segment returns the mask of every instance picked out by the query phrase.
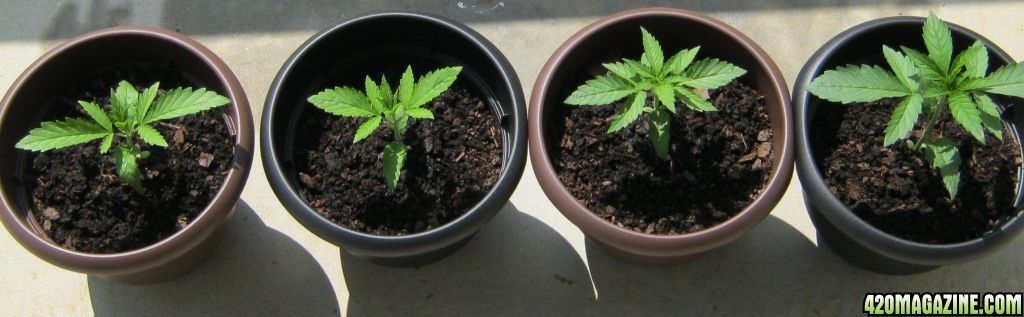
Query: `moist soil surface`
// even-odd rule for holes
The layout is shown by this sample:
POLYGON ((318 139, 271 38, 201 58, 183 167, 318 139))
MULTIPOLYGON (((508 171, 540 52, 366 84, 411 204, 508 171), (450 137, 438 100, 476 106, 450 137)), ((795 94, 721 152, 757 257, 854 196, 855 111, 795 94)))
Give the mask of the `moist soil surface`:
POLYGON ((310 206, 329 220, 351 229, 377 235, 408 235, 439 227, 459 217, 482 200, 497 181, 501 166, 501 129, 496 116, 489 105, 457 84, 426 105, 434 114, 434 120, 411 120, 403 141, 410 149, 396 190, 389 193, 383 175, 381 155, 385 145, 393 141, 393 134, 385 123, 368 138, 353 145, 354 132, 365 119, 334 116, 312 106, 303 114, 296 141, 296 155, 301 191, 310 206))
POLYGON ((671 122, 670 161, 658 158, 648 136, 648 124, 646 114, 628 127, 615 133, 605 133, 621 103, 611 106, 579 106, 563 105, 552 110, 552 123, 547 132, 552 162, 561 181, 577 199, 598 216, 618 226, 639 232, 657 234, 684 234, 708 228, 729 219, 750 204, 766 187, 772 162, 772 133, 764 97, 744 84, 735 81, 727 86, 709 91, 710 100, 720 111, 701 113, 679 106, 671 122))
MULTIPOLYGON (((233 140, 225 123, 227 117, 226 106, 196 114, 163 121, 153 125, 168 142, 167 148, 137 143, 142 149, 150 152, 150 157, 138 160, 143 177, 142 184, 147 191, 142 195, 118 179, 113 155, 99 153, 99 141, 33 155, 27 175, 27 184, 37 211, 35 217, 48 236, 62 247, 88 253, 112 253, 128 251, 148 246, 183 229, 210 203, 230 169, 233 155, 233 140)), ((70 117, 89 118, 75 100, 89 100, 107 109, 110 89, 122 79, 130 81, 140 91, 157 81, 161 83, 161 91, 183 86, 198 87, 168 65, 154 66, 137 65, 94 74, 66 88, 64 94, 57 96, 53 109, 43 117, 46 121, 70 117)), ((123 139, 119 138, 114 143, 115 148, 123 139)))
MULTIPOLYGON (((885 232, 912 241, 937 244, 961 242, 977 238, 995 227, 1001 220, 1018 214, 1012 206, 1018 169, 1021 163, 1020 147, 1005 128, 1002 142, 987 134, 987 145, 983 145, 972 137, 947 114, 938 121, 935 130, 939 135, 956 141, 961 157, 961 181, 956 199, 950 199, 938 171, 930 167, 922 152, 911 149, 902 141, 887 147, 883 147, 884 131, 897 100, 885 100, 874 103, 843 105, 824 104, 817 112, 812 128, 813 148, 816 161, 831 191, 860 217, 885 232)), ((911 140, 918 140, 922 132, 921 121, 911 134, 911 140)))

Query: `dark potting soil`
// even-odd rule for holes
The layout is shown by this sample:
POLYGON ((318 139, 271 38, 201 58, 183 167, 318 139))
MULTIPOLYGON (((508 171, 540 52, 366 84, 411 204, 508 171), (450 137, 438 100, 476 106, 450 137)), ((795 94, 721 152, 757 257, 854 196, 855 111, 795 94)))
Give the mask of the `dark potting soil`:
POLYGON ((312 107, 304 113, 297 136, 296 157, 302 193, 310 206, 331 221, 354 230, 379 235, 406 235, 433 229, 456 219, 482 200, 497 181, 501 166, 501 130, 496 116, 488 104, 464 89, 455 86, 425 106, 434 113, 434 120, 412 120, 403 140, 410 148, 396 191, 392 193, 387 190, 382 170, 381 154, 386 144, 393 140, 393 133, 383 125, 369 137, 356 144, 351 143, 355 132, 364 119, 334 116, 312 107))
MULTIPOLYGON (((149 157, 139 161, 146 193, 141 195, 119 179, 112 154, 99 154, 99 141, 37 154, 31 160, 31 167, 27 172, 27 184, 37 211, 36 218, 48 236, 64 248, 90 253, 112 253, 128 251, 148 246, 179 231, 192 221, 210 203, 231 167, 234 143, 225 123, 228 112, 223 107, 197 114, 164 121, 154 125, 170 145, 165 148, 138 143, 143 149, 151 153, 149 157)), ((137 66, 103 72, 87 78, 68 88, 44 120, 51 120, 69 117, 89 118, 75 100, 89 100, 107 108, 110 90, 122 79, 128 80, 141 90, 160 80, 163 89, 185 86, 197 87, 167 65, 153 67, 137 66)))
POLYGON ((549 149, 556 173, 572 194, 594 213, 613 224, 639 232, 658 234, 684 234, 708 228, 727 220, 749 205, 766 186, 772 162, 772 132, 764 97, 744 84, 735 81, 724 87, 709 91, 710 100, 720 111, 702 113, 679 107, 671 122, 670 161, 659 159, 648 137, 648 124, 646 114, 627 128, 611 134, 605 132, 621 103, 614 106, 579 106, 563 105, 552 110, 552 123, 547 132, 550 138, 549 149))
MULTIPOLYGON (((999 220, 1016 215, 1013 205, 1017 172, 1021 162, 1019 145, 1012 137, 1008 129, 1004 129, 1003 142, 987 135, 987 145, 983 145, 968 134, 948 114, 939 120, 935 130, 946 138, 956 140, 961 156, 961 181, 957 198, 951 200, 938 171, 930 167, 922 152, 909 149, 903 141, 888 147, 883 147, 884 131, 897 100, 884 100, 875 103, 844 105, 825 105, 817 111, 812 129, 815 158, 831 191, 835 194, 860 217, 885 232, 909 240, 927 243, 955 243, 978 238, 993 228, 999 220)), ((918 140, 922 132, 920 122, 911 135, 911 140, 918 140)))

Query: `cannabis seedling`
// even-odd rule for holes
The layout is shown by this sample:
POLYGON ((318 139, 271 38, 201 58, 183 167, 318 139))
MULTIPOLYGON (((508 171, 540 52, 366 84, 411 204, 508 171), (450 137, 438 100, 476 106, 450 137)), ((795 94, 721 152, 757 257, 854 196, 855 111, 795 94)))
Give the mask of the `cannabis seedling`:
POLYGON ((863 65, 859 66, 848 65, 827 71, 812 81, 806 90, 826 100, 845 104, 871 102, 886 98, 902 98, 893 112, 885 130, 884 145, 888 146, 909 136, 923 111, 926 115, 921 136, 916 142, 907 141, 907 145, 924 153, 926 160, 939 171, 951 199, 956 197, 959 188, 961 159, 955 142, 934 133, 933 129, 937 121, 949 110, 953 119, 978 141, 985 145, 987 131, 1001 141, 1003 135, 1000 114, 989 93, 999 94, 1024 98, 1024 68, 1018 63, 1003 66, 986 76, 988 66, 988 50, 980 40, 953 57, 952 36, 945 22, 930 13, 923 27, 923 38, 928 54, 906 47, 901 47, 903 53, 882 45, 883 55, 892 71, 876 66, 863 65))
POLYGON ((640 60, 623 59, 623 61, 602 64, 611 74, 597 76, 577 88, 564 102, 571 105, 583 106, 588 105, 593 106, 608 105, 624 98, 630 98, 618 110, 606 133, 611 133, 621 130, 637 120, 642 113, 649 113, 649 137, 654 145, 657 156, 667 160, 669 155, 670 119, 676 111, 675 101, 680 101, 689 109, 700 112, 717 111, 716 107, 697 93, 693 89, 711 89, 720 87, 745 74, 745 70, 727 62, 712 58, 694 61, 700 47, 682 50, 677 53, 666 61, 660 43, 645 29, 641 27, 643 51, 640 60), (648 103, 648 96, 653 96, 652 101, 648 103))
POLYGON ((368 137, 384 122, 393 131, 393 141, 385 146, 383 154, 383 170, 388 190, 393 192, 397 185, 407 155, 408 147, 402 140, 410 118, 423 119, 434 119, 433 113, 423 106, 445 92, 457 78, 462 69, 461 67, 448 67, 429 72, 414 82, 412 67, 409 65, 401 77, 397 91, 393 90, 383 75, 379 84, 367 76, 365 80, 365 93, 354 88, 344 87, 328 89, 308 98, 308 102, 329 113, 339 116, 369 118, 358 127, 352 142, 357 143, 368 137))
POLYGON ((128 81, 121 81, 115 89, 111 89, 109 106, 106 111, 97 104, 86 101, 77 101, 93 122, 77 118, 66 118, 62 121, 43 122, 41 126, 32 130, 16 144, 16 148, 40 152, 86 143, 101 138, 100 152, 106 154, 117 140, 117 146, 113 153, 119 178, 140 193, 146 192, 141 183, 142 177, 137 160, 148 157, 149 151, 143 151, 135 141, 136 136, 146 144, 163 147, 168 147, 166 140, 152 125, 158 121, 180 117, 225 105, 231 103, 229 99, 214 92, 204 89, 180 88, 173 89, 158 97, 159 83, 154 84, 140 93, 128 81))

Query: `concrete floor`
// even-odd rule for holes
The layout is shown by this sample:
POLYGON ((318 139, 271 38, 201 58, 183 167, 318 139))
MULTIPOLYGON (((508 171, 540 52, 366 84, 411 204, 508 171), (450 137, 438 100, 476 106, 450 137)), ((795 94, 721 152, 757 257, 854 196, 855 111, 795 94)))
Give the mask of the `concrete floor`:
MULTIPOLYGON (((509 204, 465 249, 440 262, 417 269, 390 269, 342 256, 336 247, 319 239, 295 222, 271 193, 258 156, 227 238, 209 262, 180 280, 153 286, 124 286, 50 266, 24 250, 8 234, 0 234, 0 301, 5 315, 76 316, 238 315, 243 316, 282 315, 567 315, 600 314, 826 316, 860 314, 865 292, 918 291, 1021 291, 1024 286, 1024 238, 983 260, 907 277, 880 276, 851 267, 828 250, 818 247, 796 176, 774 213, 745 237, 690 264, 672 268, 645 268, 619 263, 586 242, 582 234, 546 200, 529 166, 509 204)), ((267 90, 279 67, 296 47, 318 30, 355 15, 386 9, 416 10, 444 15, 469 24, 489 39, 510 58, 528 92, 543 62, 567 37, 599 17, 625 9, 644 6, 669 6, 703 11, 740 29, 761 45, 776 60, 790 84, 809 55, 834 34, 869 19, 897 15, 926 15, 928 10, 985 35, 1018 59, 1024 55, 1024 1, 827 1, 805 0, 642 1, 448 0, 262 1, 234 0, 206 1, 45 1, 11 0, 0 2, 0 93, 5 91, 25 67, 62 39, 103 27, 128 24, 159 26, 191 35, 220 55, 241 78, 258 119, 267 90)))

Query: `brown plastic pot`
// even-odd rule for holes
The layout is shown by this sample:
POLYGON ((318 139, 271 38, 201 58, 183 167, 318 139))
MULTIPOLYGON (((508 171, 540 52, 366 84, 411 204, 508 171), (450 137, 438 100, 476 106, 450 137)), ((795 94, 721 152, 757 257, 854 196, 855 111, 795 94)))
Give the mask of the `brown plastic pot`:
POLYGON ((542 69, 533 89, 529 115, 530 151, 533 168, 543 190, 556 207, 588 237, 614 256, 629 262, 652 265, 678 264, 736 239, 765 218, 781 198, 792 176, 793 164, 793 140, 789 93, 783 77, 772 59, 754 42, 734 28, 702 14, 672 8, 646 8, 617 13, 595 22, 572 36, 555 52, 542 69), (700 58, 709 56, 729 61, 749 71, 738 80, 758 90, 765 97, 774 136, 770 180, 764 191, 748 206, 734 217, 721 224, 698 232, 680 235, 655 235, 636 232, 617 226, 600 218, 580 203, 559 180, 548 155, 548 140, 545 132, 551 108, 563 106, 562 100, 571 92, 573 82, 569 78, 605 60, 611 51, 627 49, 626 56, 639 56, 641 49, 639 30, 642 26, 657 35, 666 52, 701 45, 700 58))
POLYGON ((11 234, 23 247, 44 260, 65 269, 95 275, 108 280, 127 283, 152 283, 166 280, 187 272, 204 260, 219 240, 219 230, 230 216, 242 190, 251 165, 253 150, 253 121, 247 98, 238 80, 223 61, 211 51, 191 38, 166 30, 142 27, 117 27, 97 31, 74 38, 52 49, 35 62, 16 80, 3 99, 0 111, 0 219, 11 234), (34 212, 22 176, 29 165, 27 152, 15 149, 14 144, 31 129, 37 127, 51 100, 62 87, 92 72, 128 64, 169 63, 206 88, 226 96, 230 99, 228 127, 235 140, 233 166, 211 203, 185 228, 167 238, 144 248, 116 254, 89 254, 65 249, 57 245, 43 232, 33 216, 34 212))

